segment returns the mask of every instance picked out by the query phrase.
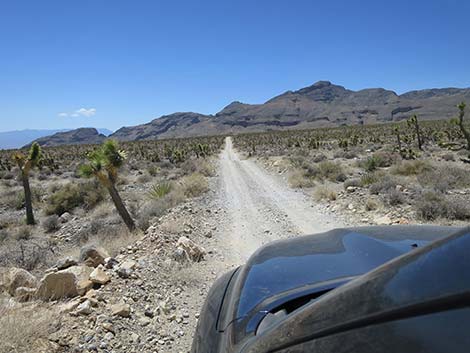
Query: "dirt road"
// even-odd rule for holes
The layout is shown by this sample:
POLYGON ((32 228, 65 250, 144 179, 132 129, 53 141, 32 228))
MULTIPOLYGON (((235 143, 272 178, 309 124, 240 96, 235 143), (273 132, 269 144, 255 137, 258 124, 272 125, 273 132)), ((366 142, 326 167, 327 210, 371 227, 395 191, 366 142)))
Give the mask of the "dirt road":
POLYGON ((220 238, 221 242, 219 246, 224 248, 227 259, 235 264, 243 262, 258 248, 265 243, 278 239, 324 231, 332 228, 344 226, 342 223, 328 214, 321 212, 312 200, 307 198, 302 192, 290 189, 283 180, 269 174, 258 166, 255 162, 249 159, 241 159, 240 155, 234 150, 231 137, 227 137, 225 146, 220 159, 220 185, 219 198, 227 216, 225 220, 225 225, 221 230, 220 238))

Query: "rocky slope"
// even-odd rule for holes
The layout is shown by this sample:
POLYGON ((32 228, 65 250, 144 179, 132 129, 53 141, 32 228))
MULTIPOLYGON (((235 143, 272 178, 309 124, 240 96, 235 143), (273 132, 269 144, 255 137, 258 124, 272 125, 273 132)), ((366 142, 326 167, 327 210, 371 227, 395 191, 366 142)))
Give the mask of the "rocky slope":
MULTIPOLYGON (((74 130, 56 133, 52 135, 43 137, 35 140, 39 145, 48 147, 53 146, 63 145, 82 144, 98 144, 102 142, 106 139, 106 136, 98 132, 98 130, 94 128, 79 128, 74 130)), ((24 147, 28 147, 32 144, 29 144, 24 147)))
POLYGON ((409 92, 399 95, 392 91, 381 88, 375 88, 353 91, 327 81, 321 81, 296 91, 288 91, 261 104, 246 104, 239 102, 233 102, 215 115, 204 115, 190 112, 167 115, 142 125, 121 128, 111 136, 120 140, 135 140, 182 137, 222 134, 231 134, 286 129, 301 129, 359 124, 369 124, 404 120, 414 114, 426 120, 451 118, 456 115, 456 105, 462 101, 470 101, 470 88, 463 89, 455 88, 429 89, 409 92))

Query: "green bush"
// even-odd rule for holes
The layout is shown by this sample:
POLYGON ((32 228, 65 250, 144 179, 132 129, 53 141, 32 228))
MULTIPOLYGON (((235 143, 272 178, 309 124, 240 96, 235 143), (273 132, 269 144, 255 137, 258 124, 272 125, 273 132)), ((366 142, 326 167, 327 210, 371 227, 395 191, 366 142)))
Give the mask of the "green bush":
POLYGON ((371 156, 362 162, 362 166, 366 171, 370 172, 374 171, 378 168, 379 168, 382 162, 382 160, 380 157, 376 156, 371 156))
POLYGON ((48 215, 55 214, 59 216, 66 212, 70 212, 77 207, 82 207, 87 210, 94 208, 97 204, 103 200, 104 196, 103 190, 96 181, 88 182, 76 184, 69 183, 60 188, 51 195, 47 201, 47 205, 44 212, 48 215))

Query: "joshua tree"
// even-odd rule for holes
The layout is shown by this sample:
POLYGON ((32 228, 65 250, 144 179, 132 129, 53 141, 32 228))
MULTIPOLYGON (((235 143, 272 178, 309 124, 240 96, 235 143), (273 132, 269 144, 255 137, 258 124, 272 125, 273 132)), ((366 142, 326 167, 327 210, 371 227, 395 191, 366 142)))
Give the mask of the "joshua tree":
POLYGON ((32 168, 38 165, 41 159, 41 148, 35 141, 31 146, 31 147, 27 156, 19 152, 15 153, 13 156, 14 159, 19 168, 24 190, 25 201, 26 215, 26 221, 28 225, 32 225, 36 223, 35 222, 32 206, 32 198, 30 186, 29 181, 29 174, 32 168))
POLYGON ((398 149, 401 153, 402 150, 402 147, 400 135, 400 131, 398 127, 394 127, 394 129, 393 130, 397 138, 397 141, 398 149))
POLYGON ((119 214, 130 231, 134 231, 136 227, 134 222, 127 210, 115 186, 118 175, 118 170, 124 163, 126 156, 125 152, 121 150, 118 150, 118 145, 116 141, 112 140, 106 140, 100 147, 89 153, 87 155, 89 162, 88 164, 81 166, 80 171, 83 176, 88 177, 94 176, 108 191, 119 214))
POLYGON ((462 102, 458 105, 459 112, 458 121, 457 119, 457 124, 459 127, 467 142, 467 150, 469 150, 470 152, 470 133, 466 128, 464 125, 464 119, 466 103, 462 102))
POLYGON ((417 137, 418 147, 421 151, 422 149, 422 141, 420 129, 417 116, 416 115, 412 115, 407 122, 410 127, 414 127, 416 136, 417 137))

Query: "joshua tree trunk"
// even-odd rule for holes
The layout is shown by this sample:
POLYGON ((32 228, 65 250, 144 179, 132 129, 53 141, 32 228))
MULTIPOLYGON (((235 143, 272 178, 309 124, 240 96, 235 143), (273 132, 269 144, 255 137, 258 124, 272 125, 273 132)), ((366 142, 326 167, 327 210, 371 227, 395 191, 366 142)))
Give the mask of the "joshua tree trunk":
POLYGON ((467 150, 469 150, 470 152, 470 133, 466 128, 464 125, 465 105, 466 104, 462 103, 459 106, 460 111, 459 114, 458 123, 459 127, 465 138, 467 142, 467 150))
POLYGON ((35 223, 32 206, 32 199, 29 181, 28 175, 24 172, 21 173, 21 174, 23 186, 24 188, 25 204, 26 212, 26 220, 28 225, 34 225, 35 223))
POLYGON ((130 231, 134 231, 136 227, 135 226, 134 222, 127 210, 119 194, 113 183, 110 183, 108 187, 107 188, 115 206, 119 214, 130 231))

